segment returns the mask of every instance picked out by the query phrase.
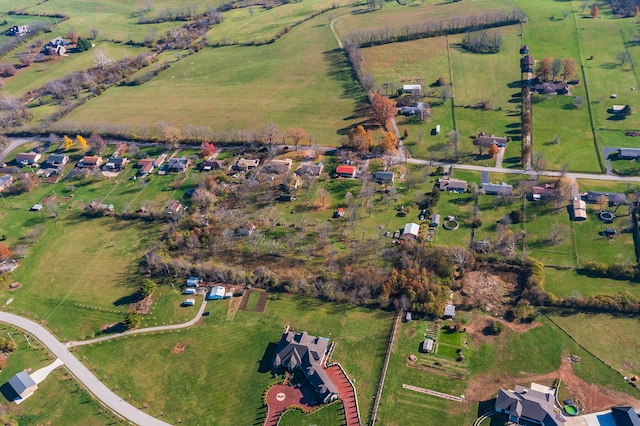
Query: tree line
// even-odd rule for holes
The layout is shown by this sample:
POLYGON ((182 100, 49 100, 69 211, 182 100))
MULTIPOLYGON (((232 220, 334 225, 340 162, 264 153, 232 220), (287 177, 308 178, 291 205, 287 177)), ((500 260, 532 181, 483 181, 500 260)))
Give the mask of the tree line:
POLYGON ((432 37, 478 31, 503 26, 518 24, 526 19, 526 15, 522 10, 515 8, 510 11, 497 11, 481 14, 455 17, 445 21, 428 21, 422 23, 393 28, 388 27, 376 30, 366 30, 350 33, 345 39, 361 47, 365 47, 432 37))

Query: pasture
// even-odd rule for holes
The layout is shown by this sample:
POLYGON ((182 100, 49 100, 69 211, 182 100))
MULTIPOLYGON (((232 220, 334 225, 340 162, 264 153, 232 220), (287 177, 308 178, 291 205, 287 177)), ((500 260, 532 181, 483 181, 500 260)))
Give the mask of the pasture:
MULTIPOLYGON (((356 385, 360 411, 366 421, 381 369, 392 320, 391 314, 282 294, 271 294, 268 310, 262 314, 246 311, 238 311, 233 322, 226 322, 227 300, 209 303, 211 314, 194 327, 179 332, 148 335, 110 341, 78 349, 79 356, 86 356, 88 366, 96 367, 98 376, 106 375, 109 379, 107 385, 122 395, 130 394, 133 404, 154 415, 163 412, 165 421, 186 423, 203 422, 211 424, 252 424, 264 417, 265 412, 260 397, 268 385, 276 381, 268 373, 275 346, 285 325, 289 324, 297 330, 328 337, 337 343, 332 360, 341 363, 356 385), (184 352, 176 353, 173 348, 179 343, 184 344, 184 352), (127 370, 122 369, 121 365, 129 365, 127 370), (143 358, 139 357, 140 352, 147 355, 143 358)), ((314 417, 336 413, 332 407, 325 412, 319 411, 314 417)))
POLYGON ((96 122, 96 116, 102 117, 99 121, 137 126, 141 123, 152 125, 164 120, 172 124, 182 126, 189 124, 210 126, 213 130, 233 129, 260 130, 266 123, 273 122, 283 130, 289 127, 302 126, 319 144, 337 146, 349 127, 364 118, 359 108, 361 93, 353 81, 344 56, 336 47, 336 42, 329 29, 326 17, 319 16, 297 27, 289 35, 270 45, 253 47, 237 46, 204 49, 179 62, 148 83, 134 87, 116 87, 72 112, 63 121, 96 122), (157 105, 162 107, 141 109, 139 105, 157 105), (165 99, 175 99, 168 104, 165 99), (288 58, 284 64, 281 58, 288 58))
POLYGON ((617 370, 624 376, 640 375, 640 364, 637 357, 640 332, 640 326, 637 319, 631 316, 620 315, 577 313, 558 311, 549 317, 580 344, 617 370))
POLYGON ((571 296, 580 297, 588 297, 603 294, 614 294, 622 292, 628 292, 640 298, 640 287, 637 283, 621 280, 616 280, 605 278, 595 278, 580 274, 574 270, 561 270, 553 268, 545 268, 544 272, 545 280, 544 286, 545 290, 559 297, 566 298, 571 296))

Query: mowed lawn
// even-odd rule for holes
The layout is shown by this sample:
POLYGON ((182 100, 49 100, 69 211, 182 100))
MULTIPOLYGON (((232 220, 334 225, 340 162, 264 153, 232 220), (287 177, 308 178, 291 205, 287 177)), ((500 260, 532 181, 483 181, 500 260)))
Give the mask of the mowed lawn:
POLYGON ((637 354, 640 349, 640 324, 637 318, 622 315, 614 316, 602 313, 598 314, 560 312, 549 316, 580 344, 624 375, 629 376, 640 374, 640 361, 637 354))
MULTIPOLYGON (((104 408, 87 392, 78 383, 67 371, 63 366, 55 370, 42 382, 38 386, 38 390, 30 397, 19 405, 9 402, 2 396, 3 418, 17 421, 21 425, 63 424, 68 425, 106 425, 116 423, 116 418, 112 413, 104 408)), ((33 336, 24 334, 18 329, 2 324, 0 328, 0 333, 7 339, 11 336, 17 344, 17 350, 8 356, 6 366, 0 373, 0 382, 6 385, 13 375, 28 368, 33 372, 52 363, 55 359, 33 336)))
POLYGON ((561 298, 567 298, 571 296, 578 297, 588 297, 603 294, 616 294, 624 291, 632 294, 637 297, 640 297, 640 285, 629 281, 604 278, 595 278, 580 274, 574 270, 562 270, 551 268, 545 268, 544 272, 545 280, 544 286, 545 290, 561 298))
MULTIPOLYGON (((95 367, 98 377, 108 376, 107 385, 121 395, 131 395, 130 402, 153 415, 164 413, 163 419, 171 423, 232 425, 260 423, 267 411, 262 407, 261 397, 266 387, 277 381, 267 372, 272 360, 274 344, 278 342, 284 326, 288 324, 297 331, 306 331, 313 335, 326 336, 337 343, 332 359, 342 364, 348 374, 354 381, 364 422, 369 411, 381 369, 393 315, 380 311, 373 311, 282 294, 271 294, 266 313, 239 311, 232 322, 226 322, 228 301, 210 302, 208 309, 212 313, 199 324, 181 332, 163 333, 111 341, 78 349, 79 356, 86 357, 88 366, 95 367), (173 350, 179 342, 184 345, 184 352, 173 350)), ((329 408, 328 415, 335 409, 329 408)))
POLYGON ((148 83, 135 87, 116 87, 74 111, 64 120, 84 122, 104 122, 112 124, 149 125, 164 121, 180 126, 189 124, 209 126, 215 130, 235 128, 242 129, 259 129, 271 121, 283 129, 295 126, 301 126, 322 145, 338 145, 345 130, 363 118, 357 115, 360 93, 354 83, 343 53, 338 49, 325 17, 320 16, 303 24, 274 44, 257 47, 240 46, 205 49, 179 62, 148 83))
POLYGON ((22 286, 16 290, 3 289, 0 293, 2 300, 14 299, 6 309, 31 318, 44 321, 59 339, 75 339, 94 336, 103 326, 121 321, 123 312, 128 308, 129 296, 134 293, 139 285, 137 270, 138 262, 159 235, 157 225, 140 222, 117 221, 112 218, 85 219, 77 213, 57 220, 57 224, 50 224, 41 238, 30 250, 28 255, 12 275, 12 281, 20 282, 22 286))

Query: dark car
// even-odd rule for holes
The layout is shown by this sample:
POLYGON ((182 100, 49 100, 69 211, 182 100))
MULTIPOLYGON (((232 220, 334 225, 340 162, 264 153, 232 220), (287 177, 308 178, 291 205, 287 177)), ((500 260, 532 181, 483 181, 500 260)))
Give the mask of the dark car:
POLYGON ((210 311, 206 311, 202 313, 202 316, 208 316, 212 313, 210 311))

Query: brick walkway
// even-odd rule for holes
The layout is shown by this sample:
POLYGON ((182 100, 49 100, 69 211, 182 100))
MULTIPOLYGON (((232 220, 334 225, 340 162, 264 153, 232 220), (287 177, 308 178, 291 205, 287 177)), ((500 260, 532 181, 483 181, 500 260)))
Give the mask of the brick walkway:
POLYGON ((346 426, 360 426, 357 408, 357 404, 355 394, 355 390, 347 378, 347 377, 339 365, 333 365, 326 370, 333 383, 338 387, 339 394, 344 406, 346 421, 346 426))
POLYGON ((266 399, 268 408, 267 415, 264 426, 275 426, 286 407, 295 406, 299 406, 307 413, 312 411, 317 406, 313 404, 317 398, 315 391, 309 386, 305 386, 298 388, 279 384, 272 387, 267 391, 266 399))

